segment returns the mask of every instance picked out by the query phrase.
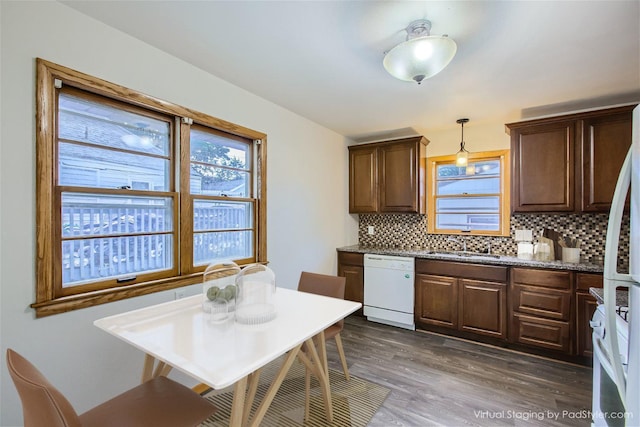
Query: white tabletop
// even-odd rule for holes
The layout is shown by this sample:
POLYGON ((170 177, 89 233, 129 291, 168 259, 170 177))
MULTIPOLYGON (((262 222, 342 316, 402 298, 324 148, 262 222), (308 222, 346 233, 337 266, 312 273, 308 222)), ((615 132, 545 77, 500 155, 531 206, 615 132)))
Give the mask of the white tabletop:
POLYGON ((334 323, 359 309, 360 303, 316 295, 278 287, 274 296, 278 314, 274 320, 260 325, 242 325, 231 320, 224 323, 211 323, 202 309, 203 295, 198 295, 96 320, 94 325, 215 389, 225 388, 270 362, 334 323))

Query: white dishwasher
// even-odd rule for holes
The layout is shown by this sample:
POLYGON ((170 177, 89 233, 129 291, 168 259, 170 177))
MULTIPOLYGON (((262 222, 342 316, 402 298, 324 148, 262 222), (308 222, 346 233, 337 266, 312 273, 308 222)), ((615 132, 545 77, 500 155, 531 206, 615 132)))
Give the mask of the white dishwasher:
POLYGON ((415 330, 414 313, 414 259, 409 257, 403 257, 384 255, 364 254, 364 313, 368 320, 411 330, 415 330))

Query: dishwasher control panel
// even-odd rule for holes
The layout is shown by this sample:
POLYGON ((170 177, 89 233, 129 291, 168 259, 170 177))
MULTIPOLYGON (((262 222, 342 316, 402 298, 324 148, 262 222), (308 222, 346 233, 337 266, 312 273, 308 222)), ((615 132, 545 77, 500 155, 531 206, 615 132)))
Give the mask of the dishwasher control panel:
POLYGON ((410 271, 414 271, 414 258, 379 255, 374 255, 366 254, 364 257, 364 267, 381 268, 397 270, 410 271))

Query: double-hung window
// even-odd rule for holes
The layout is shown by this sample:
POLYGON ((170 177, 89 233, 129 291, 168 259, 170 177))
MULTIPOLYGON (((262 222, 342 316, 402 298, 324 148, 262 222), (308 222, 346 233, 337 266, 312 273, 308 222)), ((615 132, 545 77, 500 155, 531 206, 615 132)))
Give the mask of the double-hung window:
POLYGON ((240 263, 252 261, 255 244, 255 201, 252 197, 252 177, 255 171, 252 167, 252 143, 242 138, 233 138, 229 135, 211 129, 193 125, 190 130, 190 171, 188 192, 193 213, 188 212, 189 217, 193 217, 193 259, 190 263, 198 266, 205 265, 217 259, 232 259, 240 263))
POLYGON ((207 264, 221 260, 232 260, 240 264, 266 261, 266 190, 265 171, 266 135, 140 93, 42 60, 37 59, 37 216, 36 220, 37 256, 36 315, 42 316, 199 282, 207 264))
POLYGON ((53 223, 60 236, 60 243, 55 245, 54 250, 61 262, 54 265, 55 276, 61 279, 59 295, 64 296, 85 292, 89 288, 109 287, 117 284, 176 275, 175 246, 178 240, 174 209, 178 202, 173 182, 171 141, 174 133, 171 117, 157 114, 62 85, 57 95, 57 142, 55 146, 56 162, 52 165, 57 171, 53 185, 54 197, 53 223))
POLYGON ((429 190, 428 199, 428 232, 433 233, 446 233, 451 234, 462 233, 488 235, 509 235, 509 180, 507 167, 508 163, 508 151, 493 151, 495 152, 474 153, 469 156, 468 165, 464 167, 456 166, 455 156, 446 156, 429 158, 428 163, 429 190))

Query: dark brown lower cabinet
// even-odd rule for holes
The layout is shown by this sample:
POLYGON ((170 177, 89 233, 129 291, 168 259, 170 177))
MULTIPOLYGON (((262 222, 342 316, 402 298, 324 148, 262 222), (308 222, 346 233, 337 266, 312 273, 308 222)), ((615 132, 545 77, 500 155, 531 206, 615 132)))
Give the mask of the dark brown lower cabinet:
POLYGON ((463 279, 459 279, 458 284, 460 289, 459 306, 459 329, 467 332, 491 336, 497 338, 506 339, 507 335, 507 285, 503 283, 495 283, 482 281, 463 279))
POLYGON ((438 331, 442 329, 501 339, 507 339, 507 284, 503 283, 480 279, 502 279, 506 282, 507 268, 490 266, 466 264, 461 269, 459 263, 450 263, 438 261, 416 260, 416 322, 419 328, 438 331), (470 277, 443 276, 442 273, 461 274, 461 272, 470 277), (426 272, 434 272, 439 274, 423 274, 426 272))
POLYGON ((416 321, 424 325, 433 325, 453 329, 458 329, 458 279, 449 277, 436 276, 430 275, 416 274, 416 321))
POLYGON ((572 336, 573 325, 572 316, 574 312, 573 301, 573 272, 537 269, 519 268, 512 268, 510 288, 511 310, 510 341, 515 343, 547 350, 553 350, 568 355, 575 354, 572 336))
MULTIPOLYGON (((345 299, 362 303, 364 302, 364 254, 358 253, 338 252, 338 276, 346 277, 345 294, 345 299)), ((362 316, 363 314, 363 310, 361 307, 355 314, 362 316)))
MULTIPOLYGON (((503 266, 423 259, 417 258, 415 265, 415 319, 417 328, 513 348, 546 356, 588 364, 592 356, 591 329, 589 323, 597 304, 588 291, 593 287, 602 287, 602 274, 532 268, 503 266)), ((338 275, 346 277, 345 299, 363 303, 364 293, 364 276, 363 253, 338 252, 338 275)))
POLYGON ((578 273, 576 276, 576 343, 577 355, 589 358, 593 356, 592 334, 592 330, 589 323, 597 306, 596 299, 589 294, 589 288, 603 288, 603 276, 599 274, 578 273))
POLYGON ((571 353, 570 322, 565 322, 527 315, 515 312, 513 316, 512 321, 512 336, 514 341, 518 343, 546 349, 554 350, 569 354, 571 353))
POLYGON ((582 292, 576 292, 576 301, 577 307, 576 324, 577 356, 592 357, 593 353, 592 330, 589 323, 597 306, 597 302, 590 294, 582 292))

